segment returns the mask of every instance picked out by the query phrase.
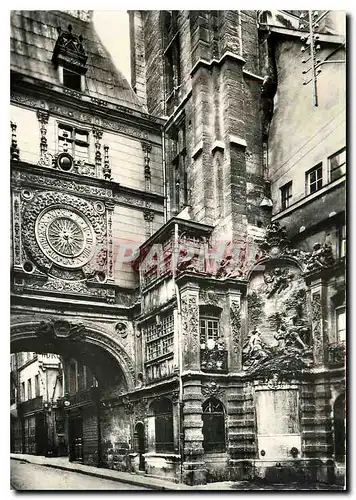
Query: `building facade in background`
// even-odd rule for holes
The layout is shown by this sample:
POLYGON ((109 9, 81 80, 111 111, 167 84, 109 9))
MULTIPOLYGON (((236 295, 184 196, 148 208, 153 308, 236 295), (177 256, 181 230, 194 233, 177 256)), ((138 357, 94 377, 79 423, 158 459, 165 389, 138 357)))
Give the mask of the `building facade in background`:
POLYGON ((70 459, 121 470, 140 471, 190 484, 261 478, 277 483, 292 481, 343 482, 345 453, 345 179, 346 175, 345 88, 345 14, 337 11, 130 11, 132 88, 118 72, 94 30, 88 11, 12 11, 11 66, 12 283, 11 344, 13 352, 57 353, 62 358, 64 378, 61 408, 65 447, 70 459))
POLYGON ((11 354, 11 396, 10 400, 11 430, 11 451, 15 453, 22 453, 44 455, 49 456, 66 454, 64 420, 57 411, 63 398, 63 378, 61 362, 58 355, 52 354, 37 354, 30 352, 11 354))

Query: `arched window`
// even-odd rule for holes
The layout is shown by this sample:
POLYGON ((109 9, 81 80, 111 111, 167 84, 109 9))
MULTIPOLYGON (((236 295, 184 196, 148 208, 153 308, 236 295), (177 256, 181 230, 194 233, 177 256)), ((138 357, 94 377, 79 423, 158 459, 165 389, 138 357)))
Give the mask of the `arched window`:
POLYGON ((334 445, 335 457, 336 461, 341 462, 345 462, 345 395, 340 395, 336 400, 334 404, 334 445))
POLYGON ((216 399, 212 398, 204 403, 202 408, 203 410, 203 447, 206 452, 222 452, 226 450, 225 435, 225 423, 224 408, 221 402, 216 399))
POLYGON ((171 401, 167 398, 160 398, 152 403, 150 407, 150 416, 154 418, 155 446, 155 452, 172 452, 174 448, 173 433, 173 410, 171 401))

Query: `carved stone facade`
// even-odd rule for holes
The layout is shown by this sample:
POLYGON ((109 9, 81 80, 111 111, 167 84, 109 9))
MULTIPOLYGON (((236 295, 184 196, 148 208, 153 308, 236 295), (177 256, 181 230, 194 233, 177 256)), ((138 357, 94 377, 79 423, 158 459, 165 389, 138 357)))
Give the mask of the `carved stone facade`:
MULTIPOLYGON (((23 65, 23 76, 14 61, 11 95, 12 268, 11 273, 12 315, 11 342, 14 350, 52 352, 63 356, 68 382, 58 406, 58 415, 70 430, 82 427, 83 456, 71 442, 71 459, 129 472, 140 471, 193 485, 217 481, 245 481, 252 480, 333 482, 337 471, 334 428, 340 429, 340 398, 345 391, 345 296, 342 211, 325 213, 322 221, 313 223, 313 203, 324 214, 323 192, 330 188, 324 183, 318 194, 312 193, 278 213, 278 199, 270 193, 280 160, 269 166, 270 142, 282 130, 273 102, 289 66, 276 66, 275 42, 285 43, 283 32, 289 31, 288 43, 294 47, 294 31, 285 26, 272 34, 263 20, 273 14, 250 11, 131 11, 134 71, 140 88, 135 93, 121 75, 116 77, 108 59, 102 69, 89 65, 104 58, 86 13, 57 11, 60 28, 53 38, 43 34, 56 75, 38 84, 38 77, 23 65), (63 70, 78 68, 78 89, 65 84, 63 70), (26 137, 26 122, 36 127, 37 142, 26 137), (82 382, 91 369, 93 373, 89 388, 82 382), (137 97, 145 91, 143 98, 148 114, 137 97), (81 90, 91 77, 97 81, 81 90), (80 26, 89 36, 80 38, 80 26), (67 17, 74 16, 70 29, 67 17), (104 73, 112 76, 103 83, 104 73), (102 91, 93 95, 95 85, 102 91)), ((34 26, 42 31, 40 24, 29 11, 34 26)))

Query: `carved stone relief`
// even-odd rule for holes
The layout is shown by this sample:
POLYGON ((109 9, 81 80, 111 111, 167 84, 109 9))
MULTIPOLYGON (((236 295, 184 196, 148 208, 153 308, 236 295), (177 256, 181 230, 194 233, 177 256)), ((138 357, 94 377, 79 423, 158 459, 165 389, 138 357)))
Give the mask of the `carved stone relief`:
POLYGON ((265 271, 256 271, 251 279, 248 296, 248 311, 249 335, 243 347, 243 369, 249 373, 269 378, 274 374, 291 377, 300 370, 311 365, 312 361, 312 340, 308 317, 307 292, 305 282, 298 268, 280 260, 277 267, 267 263, 265 271))
POLYGON ((215 398, 220 399, 224 396, 224 391, 219 384, 215 381, 211 381, 206 384, 206 385, 202 386, 202 394, 207 398, 215 398))
POLYGON ((241 334, 241 310, 239 301, 232 301, 230 305, 230 313, 231 329, 233 345, 234 352, 238 352, 240 342, 241 334))
POLYGON ((321 292, 312 293, 311 305, 312 311, 312 329, 314 348, 314 356, 316 362, 322 363, 323 359, 323 336, 321 320, 322 320, 321 297, 321 292))
POLYGON ((181 319, 182 317, 182 330, 184 346, 184 363, 186 368, 195 369, 199 369, 199 350, 200 346, 199 331, 199 314, 198 297, 195 295, 187 295, 182 298, 181 319))

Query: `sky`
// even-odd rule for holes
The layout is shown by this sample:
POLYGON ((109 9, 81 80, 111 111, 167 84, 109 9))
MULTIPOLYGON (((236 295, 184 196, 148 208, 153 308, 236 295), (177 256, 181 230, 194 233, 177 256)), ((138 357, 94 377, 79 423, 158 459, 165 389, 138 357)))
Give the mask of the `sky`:
POLYGON ((129 19, 127 11, 113 10, 94 10, 93 20, 97 32, 102 42, 110 53, 117 68, 121 71, 128 81, 131 84, 130 61, 130 52, 129 29, 129 19))

